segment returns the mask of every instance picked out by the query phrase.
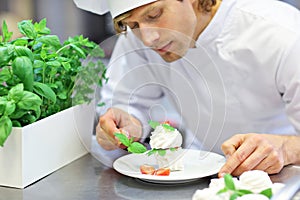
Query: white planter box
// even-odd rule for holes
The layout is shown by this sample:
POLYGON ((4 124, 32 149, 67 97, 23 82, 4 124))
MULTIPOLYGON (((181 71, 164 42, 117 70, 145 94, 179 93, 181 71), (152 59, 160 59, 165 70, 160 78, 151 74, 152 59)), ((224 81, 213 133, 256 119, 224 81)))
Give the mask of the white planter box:
POLYGON ((21 128, 14 128, 11 134, 8 138, 2 149, 0 146, 0 185, 18 188, 23 188, 33 183, 51 173, 88 153, 89 146, 91 135, 93 131, 94 115, 95 105, 92 103, 88 105, 82 105, 73 107, 41 120, 21 128))

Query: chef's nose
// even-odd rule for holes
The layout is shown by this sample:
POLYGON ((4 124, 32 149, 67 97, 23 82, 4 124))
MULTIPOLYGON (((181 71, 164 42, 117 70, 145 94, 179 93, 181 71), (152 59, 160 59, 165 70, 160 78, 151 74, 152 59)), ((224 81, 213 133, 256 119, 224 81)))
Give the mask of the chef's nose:
POLYGON ((144 44, 146 46, 150 47, 154 47, 157 42, 158 42, 160 34, 159 36, 159 33, 158 28, 146 27, 142 27, 141 25, 139 30, 140 34, 140 38, 144 44))

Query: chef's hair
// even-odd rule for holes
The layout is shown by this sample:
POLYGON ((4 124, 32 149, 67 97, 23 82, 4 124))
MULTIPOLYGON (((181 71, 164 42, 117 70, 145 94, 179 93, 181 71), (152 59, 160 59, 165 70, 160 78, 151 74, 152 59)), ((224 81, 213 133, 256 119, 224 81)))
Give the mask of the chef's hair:
MULTIPOLYGON (((118 16, 113 19, 114 27, 117 33, 127 32, 127 28, 126 24, 123 23, 123 20, 130 16, 131 16, 131 11, 126 12, 118 16)), ((211 11, 213 6, 215 5, 217 0, 198 0, 198 9, 203 12, 209 12, 211 11)), ((176 0, 179 1, 185 1, 183 0, 176 0)))

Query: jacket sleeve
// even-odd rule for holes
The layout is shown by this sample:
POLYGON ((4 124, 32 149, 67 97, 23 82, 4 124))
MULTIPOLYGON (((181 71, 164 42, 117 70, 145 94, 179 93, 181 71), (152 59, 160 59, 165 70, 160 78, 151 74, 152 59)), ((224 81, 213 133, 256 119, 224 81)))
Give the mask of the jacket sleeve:
POLYGON ((300 61, 299 57, 300 49, 300 35, 293 43, 289 49, 285 53, 283 57, 279 68, 277 74, 277 83, 278 89, 282 96, 283 101, 285 104, 286 112, 290 121, 293 125, 298 134, 300 134, 300 61))

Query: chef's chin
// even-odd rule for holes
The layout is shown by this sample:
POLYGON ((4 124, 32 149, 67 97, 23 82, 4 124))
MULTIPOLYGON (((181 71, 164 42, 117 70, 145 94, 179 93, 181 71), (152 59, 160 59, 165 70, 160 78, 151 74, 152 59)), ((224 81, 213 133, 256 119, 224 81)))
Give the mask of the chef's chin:
POLYGON ((172 62, 177 61, 177 60, 182 58, 184 55, 184 54, 181 55, 176 53, 170 52, 165 52, 164 54, 160 54, 161 57, 167 62, 172 62))

